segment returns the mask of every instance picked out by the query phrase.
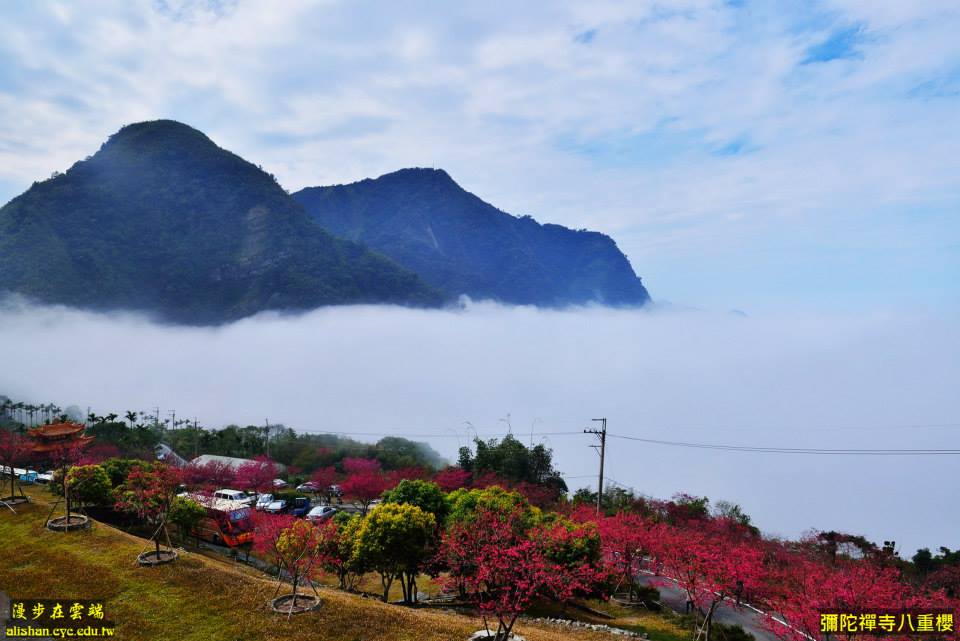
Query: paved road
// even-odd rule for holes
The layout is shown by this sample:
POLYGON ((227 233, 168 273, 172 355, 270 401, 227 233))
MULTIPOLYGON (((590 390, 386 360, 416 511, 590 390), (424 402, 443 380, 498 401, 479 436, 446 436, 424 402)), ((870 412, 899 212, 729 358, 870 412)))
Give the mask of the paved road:
MULTIPOLYGON (((728 601, 723 601, 717 608, 714 615, 714 621, 723 623, 740 625, 743 629, 754 636, 757 641, 779 641, 779 639, 764 627, 763 620, 765 616, 745 606, 738 608, 728 601)), ((662 586, 658 582, 670 580, 663 577, 654 577, 647 575, 638 576, 638 582, 642 585, 654 585, 660 592, 662 605, 668 607, 676 612, 683 613, 687 599, 685 592, 675 585, 662 586)))

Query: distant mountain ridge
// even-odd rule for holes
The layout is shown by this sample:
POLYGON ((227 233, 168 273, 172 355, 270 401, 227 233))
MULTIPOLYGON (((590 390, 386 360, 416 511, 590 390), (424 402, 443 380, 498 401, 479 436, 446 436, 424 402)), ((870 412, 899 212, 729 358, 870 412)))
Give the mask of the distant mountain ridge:
POLYGON ((379 303, 437 306, 444 301, 443 295, 392 261, 355 243, 335 238, 315 223, 272 177, 245 160, 217 146, 201 132, 174 121, 162 120, 128 125, 109 138, 95 155, 73 165, 67 172, 38 183, 0 209, 0 290, 19 293, 35 300, 103 310, 124 309, 146 311, 168 320, 191 324, 218 324, 266 310, 304 310, 332 304, 379 303))
POLYGON ((419 275, 428 284, 454 296, 462 294, 509 303, 560 306, 595 302, 615 306, 644 305, 651 298, 627 259, 609 236, 596 232, 572 230, 559 225, 539 223, 529 216, 515 217, 492 206, 459 186, 444 170, 411 168, 345 185, 306 188, 293 194, 317 222, 336 236, 365 244, 419 275))
POLYGON ((441 169, 408 169, 347 185, 307 188, 291 196, 262 169, 218 146, 201 132, 177 121, 160 120, 127 125, 111 136, 94 155, 74 164, 67 172, 36 183, 0 209, 0 293, 12 292, 36 301, 104 311, 127 310, 146 312, 163 320, 196 325, 222 324, 266 310, 303 311, 327 305, 366 303, 436 307, 450 303, 461 294, 508 303, 559 306, 594 302, 609 305, 641 305, 650 300, 646 289, 612 239, 598 232, 577 231, 504 213, 461 188, 441 169))

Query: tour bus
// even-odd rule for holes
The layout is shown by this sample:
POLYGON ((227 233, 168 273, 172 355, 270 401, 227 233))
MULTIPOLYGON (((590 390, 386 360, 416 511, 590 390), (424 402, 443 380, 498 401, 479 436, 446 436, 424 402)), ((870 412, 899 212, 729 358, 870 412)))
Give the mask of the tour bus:
POLYGON ((191 499, 206 509, 206 515, 191 532, 195 537, 217 544, 232 547, 251 542, 253 538, 253 525, 250 507, 243 502, 202 495, 188 495, 187 498, 191 499))

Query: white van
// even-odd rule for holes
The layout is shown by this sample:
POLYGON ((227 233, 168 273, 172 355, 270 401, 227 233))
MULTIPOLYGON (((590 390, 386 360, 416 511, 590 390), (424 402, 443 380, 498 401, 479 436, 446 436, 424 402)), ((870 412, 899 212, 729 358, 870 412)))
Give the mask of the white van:
POLYGON ((256 496, 248 495, 242 491, 230 489, 221 489, 214 492, 213 496, 218 499, 222 499, 230 501, 235 501, 249 507, 253 505, 256 500, 256 496))

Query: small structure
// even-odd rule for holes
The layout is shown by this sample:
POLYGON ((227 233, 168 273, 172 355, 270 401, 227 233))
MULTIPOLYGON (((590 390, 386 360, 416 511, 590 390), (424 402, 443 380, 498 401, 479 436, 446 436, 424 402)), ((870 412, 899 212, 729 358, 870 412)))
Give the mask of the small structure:
POLYGON ((158 443, 155 448, 155 455, 158 460, 175 467, 182 468, 188 466, 188 461, 181 456, 169 445, 165 443, 158 443))
POLYGON ((54 457, 58 453, 68 449, 86 447, 95 437, 83 434, 86 428, 82 423, 62 422, 60 423, 51 423, 27 429, 34 442, 31 449, 36 458, 54 457))

